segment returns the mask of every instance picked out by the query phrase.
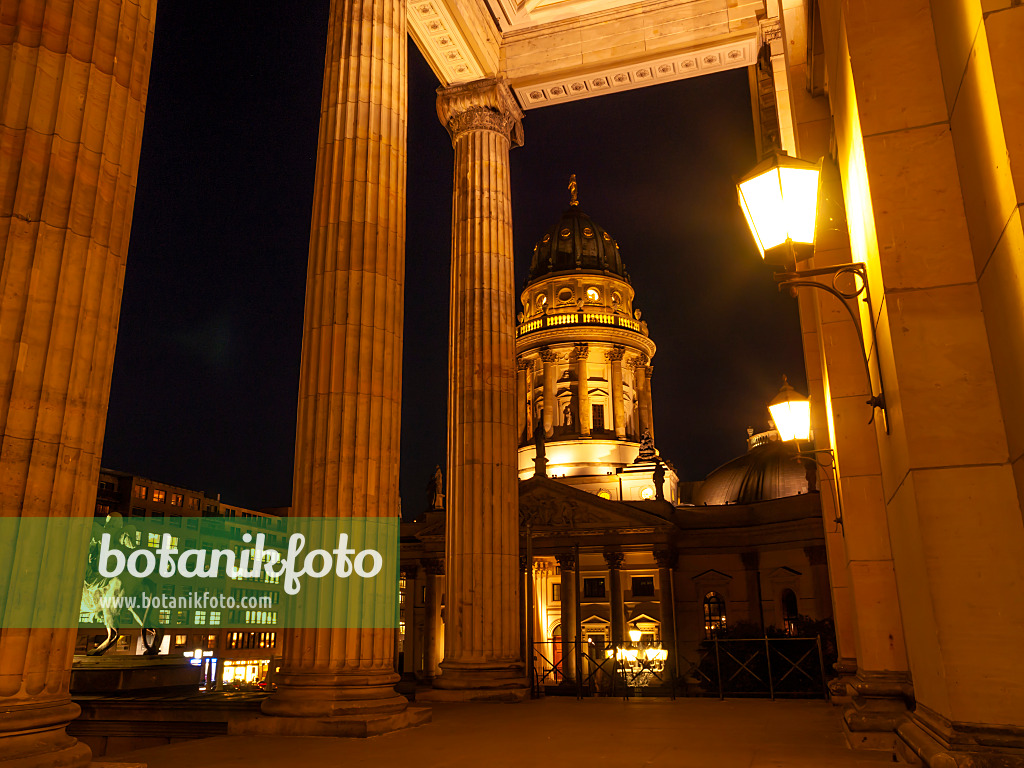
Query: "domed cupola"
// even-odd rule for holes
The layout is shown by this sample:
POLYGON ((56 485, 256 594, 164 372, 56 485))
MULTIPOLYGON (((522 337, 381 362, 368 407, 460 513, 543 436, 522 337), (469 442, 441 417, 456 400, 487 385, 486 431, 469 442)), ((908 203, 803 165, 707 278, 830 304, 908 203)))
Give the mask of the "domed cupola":
POLYGON ((561 273, 580 271, 610 274, 629 282, 629 278, 616 241, 609 233, 580 209, 577 197, 575 175, 572 175, 569 187, 571 197, 570 206, 562 215, 556 225, 552 227, 534 247, 527 286, 539 279, 561 273))

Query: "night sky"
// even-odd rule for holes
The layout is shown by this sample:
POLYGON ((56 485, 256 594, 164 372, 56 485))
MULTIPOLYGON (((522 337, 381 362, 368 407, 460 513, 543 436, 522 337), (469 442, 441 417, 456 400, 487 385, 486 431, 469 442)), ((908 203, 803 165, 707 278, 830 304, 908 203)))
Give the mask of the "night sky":
MULTIPOLYGON (((305 2, 301 14, 287 3, 220 0, 216 3, 166 2, 159 6, 144 137, 103 457, 103 466, 222 495, 223 500, 252 508, 289 505, 305 279, 328 1, 305 2)), ((746 426, 765 427, 765 404, 779 390, 782 373, 806 393, 795 301, 777 292, 769 271, 761 264, 735 200, 734 181, 756 163, 746 70, 738 70, 526 112, 524 146, 511 152, 517 291, 525 278, 532 247, 567 207, 569 174, 577 173, 581 208, 617 238, 652 338, 658 346, 653 384, 656 444, 684 479, 698 479, 743 451, 746 426)), ((453 151, 434 109, 437 80, 410 41, 406 294, 401 491, 407 517, 421 510, 434 464, 444 465, 451 187, 453 151)))

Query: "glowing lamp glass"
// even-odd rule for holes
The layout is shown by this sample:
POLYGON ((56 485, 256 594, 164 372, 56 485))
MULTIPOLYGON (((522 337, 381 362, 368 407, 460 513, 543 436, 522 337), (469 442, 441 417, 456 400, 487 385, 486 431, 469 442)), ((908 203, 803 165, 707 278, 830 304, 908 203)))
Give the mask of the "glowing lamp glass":
POLYGON ((771 417, 782 441, 803 440, 810 440, 810 404, 808 399, 797 392, 787 382, 769 405, 771 417))
POLYGON ((820 164, 814 164, 781 154, 762 162, 737 184, 740 205, 762 257, 770 264, 785 265, 797 260, 809 258, 813 253, 820 170, 820 164))
POLYGON ((636 629, 632 629, 628 631, 630 641, 636 643, 641 639, 642 634, 640 630, 636 629))

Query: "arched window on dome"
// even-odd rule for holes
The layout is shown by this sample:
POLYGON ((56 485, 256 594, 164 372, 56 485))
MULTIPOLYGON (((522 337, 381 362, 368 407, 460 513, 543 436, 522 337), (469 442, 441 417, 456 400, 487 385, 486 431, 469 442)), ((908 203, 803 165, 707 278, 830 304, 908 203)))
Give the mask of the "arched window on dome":
POLYGON ((797 598, 794 592, 790 589, 785 589, 782 593, 781 600, 783 611, 783 624, 786 635, 794 636, 798 633, 797 620, 799 615, 797 598))
POLYGON ((715 592, 708 592, 704 598, 703 604, 704 608, 705 628, 705 632, 706 638, 713 638, 717 636, 726 629, 726 609, 725 602, 719 594, 715 592))

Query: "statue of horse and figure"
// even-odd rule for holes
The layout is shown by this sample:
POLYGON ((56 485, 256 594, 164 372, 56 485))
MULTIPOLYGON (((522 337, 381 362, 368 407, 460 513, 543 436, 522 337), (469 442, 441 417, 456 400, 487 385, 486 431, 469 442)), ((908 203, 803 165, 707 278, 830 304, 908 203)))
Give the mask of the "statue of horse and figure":
POLYGON ((110 534, 109 548, 118 548, 126 557, 137 548, 147 544, 137 540, 138 532, 134 526, 125 524, 120 514, 112 513, 107 517, 104 525, 94 524, 91 536, 81 603, 81 614, 91 622, 102 623, 106 630, 106 638, 86 653, 90 656, 100 656, 115 644, 120 635, 120 620, 126 610, 142 629, 143 655, 158 655, 164 632, 157 620, 157 608, 141 606, 143 594, 156 595, 156 586, 149 578, 137 578, 126 571, 117 576, 105 577, 99 571, 99 559, 101 548, 101 538, 104 533, 110 534))

